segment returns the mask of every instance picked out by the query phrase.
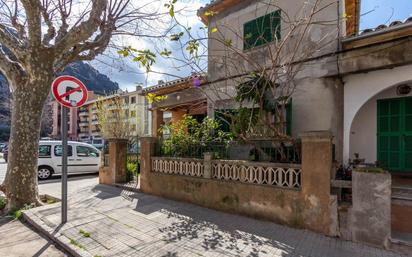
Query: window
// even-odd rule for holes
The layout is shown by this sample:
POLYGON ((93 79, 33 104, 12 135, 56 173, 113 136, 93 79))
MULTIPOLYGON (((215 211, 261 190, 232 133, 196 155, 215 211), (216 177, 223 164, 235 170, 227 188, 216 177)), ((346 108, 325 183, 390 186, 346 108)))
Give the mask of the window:
MULTIPOLYGON (((62 149, 63 151, 62 145, 56 145, 54 148, 54 155, 57 156, 62 156, 62 149)), ((72 146, 68 145, 68 156, 72 156, 72 146)))
POLYGON ((97 150, 89 147, 83 146, 76 146, 77 156, 80 157, 99 157, 99 154, 97 150))
POLYGON ((132 118, 136 117, 136 111, 131 111, 131 116, 132 118))
POLYGON ((135 104, 136 102, 136 97, 134 96, 132 97, 131 98, 131 104, 135 104))
POLYGON ((39 158, 44 158, 51 157, 51 146, 49 145, 40 145, 39 148, 39 158))
MULTIPOLYGON (((219 122, 221 130, 225 132, 232 132, 232 117, 238 117, 243 116, 241 110, 235 109, 222 109, 220 110, 215 110, 215 119, 219 122)), ((285 103, 284 114, 285 120, 284 133, 289 136, 291 136, 292 130, 292 97, 286 105, 285 103)), ((248 121, 245 125, 239 119, 236 124, 238 129, 244 129, 248 127, 248 121)), ((253 115, 255 116, 258 112, 246 108, 242 111, 248 112, 246 113, 252 112, 252 114, 247 114, 247 116, 253 115)), ((275 124, 280 122, 278 117, 272 116, 272 122, 275 124)))
POLYGON ((93 142, 93 144, 103 144, 103 140, 101 139, 94 139, 93 142))
POLYGON ((280 10, 268 14, 260 17, 254 20, 248 22, 244 24, 244 50, 251 49, 255 47, 263 45, 279 39, 281 38, 281 17, 280 19, 281 14, 280 10))

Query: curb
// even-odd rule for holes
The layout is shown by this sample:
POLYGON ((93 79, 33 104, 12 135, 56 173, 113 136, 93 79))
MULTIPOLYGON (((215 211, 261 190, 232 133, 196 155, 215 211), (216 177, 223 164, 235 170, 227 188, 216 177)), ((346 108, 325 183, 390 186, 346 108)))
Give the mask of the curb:
POLYGON ((24 221, 28 223, 32 226, 41 234, 53 242, 71 256, 76 257, 92 257, 92 255, 86 251, 82 249, 76 248, 74 248, 70 246, 70 242, 67 237, 66 237, 59 232, 57 232, 53 234, 46 230, 29 216, 26 212, 22 212, 23 216, 22 216, 24 221), (57 235, 62 235, 60 239, 57 235))

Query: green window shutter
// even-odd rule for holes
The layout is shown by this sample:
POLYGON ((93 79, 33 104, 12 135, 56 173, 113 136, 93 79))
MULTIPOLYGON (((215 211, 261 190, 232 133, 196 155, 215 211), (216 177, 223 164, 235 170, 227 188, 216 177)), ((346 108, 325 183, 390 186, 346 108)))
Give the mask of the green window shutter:
POLYGON ((286 134, 289 136, 293 135, 292 134, 292 100, 291 98, 289 102, 286 106, 286 134))
POLYGON ((272 42, 277 39, 278 41, 281 37, 281 14, 280 10, 276 11, 248 22, 244 24, 244 50, 249 49, 272 42))
POLYGON ((258 28, 258 27, 256 23, 256 19, 251 21, 244 24, 244 50, 249 49, 254 47, 256 43, 258 32, 257 34, 258 28))

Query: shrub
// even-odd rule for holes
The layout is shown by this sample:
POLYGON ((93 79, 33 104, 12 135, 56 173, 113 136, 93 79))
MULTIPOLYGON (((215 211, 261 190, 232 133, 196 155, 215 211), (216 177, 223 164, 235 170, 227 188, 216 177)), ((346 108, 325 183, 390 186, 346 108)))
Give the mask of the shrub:
POLYGON ((138 167, 138 162, 134 162, 129 160, 128 161, 126 165, 126 173, 127 181, 131 181, 132 180, 134 176, 138 176, 139 172, 138 167))
POLYGON ((7 203, 7 201, 5 197, 1 196, 0 197, 0 210, 2 210, 6 207, 7 203))
POLYGON ((191 116, 185 115, 182 120, 162 127, 162 131, 170 133, 169 137, 163 140, 161 148, 162 154, 166 156, 187 157, 195 157, 202 158, 203 152, 209 151, 213 151, 220 145, 227 146, 228 144, 233 138, 232 133, 227 133, 221 130, 219 122, 210 118, 206 117, 201 123, 199 122, 191 116))

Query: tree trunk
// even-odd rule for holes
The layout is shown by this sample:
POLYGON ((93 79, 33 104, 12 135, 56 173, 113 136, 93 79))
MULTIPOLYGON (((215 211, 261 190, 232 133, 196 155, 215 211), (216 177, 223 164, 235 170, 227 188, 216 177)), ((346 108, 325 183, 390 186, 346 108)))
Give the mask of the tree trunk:
POLYGON ((9 154, 7 172, 4 184, 6 196, 8 200, 8 209, 18 209, 30 204, 38 205, 40 202, 38 196, 37 165, 39 139, 41 118, 43 106, 49 92, 51 81, 51 77, 43 78, 28 79, 25 85, 17 85, 18 90, 12 91, 12 110, 11 131, 9 145, 9 154))

